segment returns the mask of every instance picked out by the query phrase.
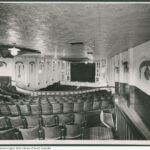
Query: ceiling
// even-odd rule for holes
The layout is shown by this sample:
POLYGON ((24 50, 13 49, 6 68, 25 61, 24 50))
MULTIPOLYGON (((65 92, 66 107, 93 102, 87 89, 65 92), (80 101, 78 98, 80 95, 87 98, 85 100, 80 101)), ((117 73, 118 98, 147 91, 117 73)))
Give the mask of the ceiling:
POLYGON ((19 46, 37 50, 39 50, 44 54, 53 54, 56 49, 60 55, 65 51, 66 53, 66 57, 84 57, 85 52, 80 50, 71 50, 69 43, 76 42, 84 42, 86 48, 94 51, 95 60, 101 56, 106 55, 112 55, 121 51, 127 50, 128 48, 133 47, 142 43, 146 41, 150 40, 150 4, 134 4, 120 3, 122 4, 114 3, 85 3, 0 3, 0 45, 16 43, 19 46))

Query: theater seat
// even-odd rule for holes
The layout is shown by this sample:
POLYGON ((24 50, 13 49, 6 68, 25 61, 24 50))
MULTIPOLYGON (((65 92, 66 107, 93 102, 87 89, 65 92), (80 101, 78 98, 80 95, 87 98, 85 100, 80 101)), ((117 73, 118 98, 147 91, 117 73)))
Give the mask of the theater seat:
POLYGON ((38 105, 30 105, 31 113, 33 115, 40 115, 41 113, 40 106, 38 105))
POLYGON ((86 111, 90 111, 92 107, 91 103, 89 101, 85 101, 84 103, 83 110, 86 111))
POLYGON ((86 125, 86 115, 82 113, 74 113, 74 124, 81 124, 81 126, 85 127, 86 125))
POLYGON ((83 103, 81 103, 75 102, 74 105, 74 112, 82 112, 83 110, 83 103))
POLYGON ((10 115, 10 111, 7 105, 1 105, 0 107, 1 115, 10 115))
POLYGON ((44 139, 47 139, 45 140, 51 139, 55 140, 62 139, 62 131, 60 127, 59 126, 56 126, 52 127, 42 127, 44 131, 44 139))
POLYGON ((30 111, 29 110, 28 105, 19 105, 19 108, 22 116, 29 115, 30 115, 30 111))
POLYGON ((53 112, 54 114, 61 113, 62 113, 63 109, 62 104, 58 103, 52 103, 53 112))
POLYGON ((99 101, 94 101, 93 104, 93 110, 97 110, 101 108, 101 102, 99 101))
POLYGON ((52 114, 53 110, 52 111, 52 106, 48 104, 42 104, 41 107, 42 111, 42 115, 48 115, 52 114))
POLYGON ((24 126, 25 128, 24 123, 21 117, 22 116, 17 116, 15 117, 9 117, 9 118, 11 125, 12 128, 24 128, 24 126))
POLYGON ((7 118, 4 117, 0 117, 0 128, 8 128, 10 126, 8 122, 7 118))
POLYGON ((65 139, 81 139, 82 135, 82 129, 80 125, 78 124, 74 124, 70 125, 65 125, 65 139))
POLYGON ((74 107, 73 103, 63 103, 63 111, 64 113, 68 113, 73 112, 73 107, 74 107))
POLYGON ((20 113, 18 109, 18 106, 16 105, 8 105, 8 106, 10 110, 11 115, 14 116, 18 116, 20 113))
POLYGON ((24 140, 36 140, 40 139, 39 126, 34 126, 36 127, 25 129, 21 129, 20 127, 19 131, 21 132, 22 138, 24 140))
POLYGON ((27 128, 35 127, 36 126, 40 124, 41 124, 41 118, 40 118, 37 116, 25 116, 26 124, 27 128))
POLYGON ((6 130, 4 130, 0 131, 0 140, 15 140, 19 139, 19 138, 18 134, 14 128, 6 130))
POLYGON ((46 127, 56 126, 58 123, 58 117, 54 115, 42 115, 42 125, 46 127))
POLYGON ((58 114, 59 121, 59 125, 63 125, 73 123, 73 114, 60 114, 59 116, 58 114))

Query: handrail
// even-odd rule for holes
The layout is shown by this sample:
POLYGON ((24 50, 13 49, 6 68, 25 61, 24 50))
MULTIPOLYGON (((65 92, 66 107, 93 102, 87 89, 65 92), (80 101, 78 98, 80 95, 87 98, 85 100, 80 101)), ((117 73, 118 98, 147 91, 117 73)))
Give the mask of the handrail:
POLYGON ((150 132, 144 124, 140 118, 135 111, 129 108, 124 104, 123 103, 121 104, 116 104, 115 109, 116 107, 116 112, 117 112, 116 114, 118 127, 117 128, 118 132, 121 132, 121 134, 125 134, 126 135, 121 135, 121 138, 129 140, 127 139, 130 139, 132 137, 133 140, 138 140, 136 139, 145 140, 145 139, 148 140, 150 139, 150 132), (125 122, 124 123, 124 124, 121 123, 125 122), (121 129, 120 127, 121 125, 121 129))

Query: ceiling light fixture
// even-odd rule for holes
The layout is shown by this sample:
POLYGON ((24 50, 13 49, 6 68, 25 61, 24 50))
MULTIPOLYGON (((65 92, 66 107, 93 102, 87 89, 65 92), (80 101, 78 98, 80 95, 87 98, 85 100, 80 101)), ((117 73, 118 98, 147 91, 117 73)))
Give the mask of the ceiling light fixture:
POLYGON ((21 50, 15 47, 16 43, 13 43, 13 48, 9 48, 8 50, 9 50, 12 56, 15 56, 19 54, 17 53, 21 50))

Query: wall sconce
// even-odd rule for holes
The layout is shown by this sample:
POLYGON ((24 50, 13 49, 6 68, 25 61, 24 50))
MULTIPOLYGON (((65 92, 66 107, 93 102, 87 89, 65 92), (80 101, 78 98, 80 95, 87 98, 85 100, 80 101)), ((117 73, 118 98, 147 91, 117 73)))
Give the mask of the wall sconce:
POLYGON ((139 68, 140 78, 141 80, 141 72, 143 67, 146 67, 144 72, 144 76, 148 81, 150 78, 150 68, 149 70, 150 65, 150 61, 146 60, 147 61, 143 61, 140 66, 139 68))
POLYGON ((129 68, 129 64, 128 61, 123 61, 122 64, 124 68, 124 72, 128 72, 129 68))
POLYGON ((115 68, 114 68, 117 73, 119 73, 119 67, 115 66, 115 68))

